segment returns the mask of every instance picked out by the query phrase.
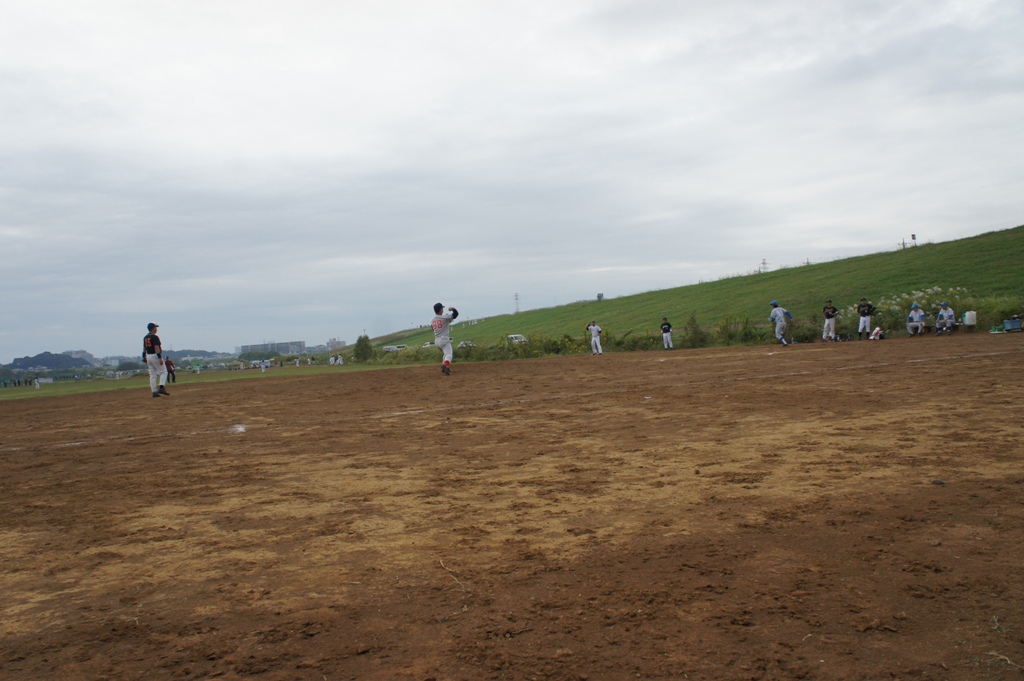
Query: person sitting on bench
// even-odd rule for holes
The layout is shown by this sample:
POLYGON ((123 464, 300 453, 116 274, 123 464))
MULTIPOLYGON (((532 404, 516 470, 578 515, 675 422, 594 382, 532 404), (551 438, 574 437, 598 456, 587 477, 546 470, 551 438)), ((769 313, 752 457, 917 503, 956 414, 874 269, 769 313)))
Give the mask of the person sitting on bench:
POLYGON ((941 307, 937 315, 936 326, 936 335, 943 333, 950 334, 955 323, 955 314, 947 302, 942 302, 941 307))
POLYGON ((918 335, 923 335, 925 330, 925 316, 924 312, 917 303, 913 303, 907 320, 907 328, 908 334, 912 336, 918 335))

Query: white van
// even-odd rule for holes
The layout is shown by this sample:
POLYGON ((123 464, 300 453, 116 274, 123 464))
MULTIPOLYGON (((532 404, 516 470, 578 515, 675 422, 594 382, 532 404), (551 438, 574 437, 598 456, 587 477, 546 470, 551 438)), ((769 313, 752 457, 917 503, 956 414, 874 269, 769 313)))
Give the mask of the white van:
POLYGON ((524 344, 528 342, 527 338, 523 335, 519 334, 512 334, 507 336, 508 343, 513 344, 524 344))

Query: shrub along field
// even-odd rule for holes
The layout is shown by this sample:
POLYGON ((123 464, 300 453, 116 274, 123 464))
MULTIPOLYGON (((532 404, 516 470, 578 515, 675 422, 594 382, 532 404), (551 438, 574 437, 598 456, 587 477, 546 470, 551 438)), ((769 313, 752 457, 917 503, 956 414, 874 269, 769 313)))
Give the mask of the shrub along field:
MULTIPOLYGON (((768 319, 770 301, 776 299, 795 316, 788 333, 802 344, 821 339, 821 308, 828 297, 840 308, 836 331, 857 335, 856 304, 863 295, 878 308, 873 321, 891 336, 906 336, 905 319, 911 303, 918 302, 932 324, 941 301, 949 301, 958 316, 969 310, 977 311, 977 332, 985 332, 1024 310, 1024 226, 970 238, 784 269, 599 301, 588 301, 477 320, 468 309, 452 328, 454 342, 473 341, 477 346, 455 350, 455 361, 489 361, 590 353, 587 321, 596 318, 603 329, 602 342, 606 353, 661 349, 660 321, 666 315, 674 326, 674 344, 677 349, 775 343, 768 319), (504 339, 514 332, 528 337, 526 344, 508 345, 504 339)), ((428 328, 401 331, 372 341, 371 356, 366 362, 353 362, 353 345, 344 350, 345 367, 329 366, 326 355, 318 357, 316 365, 293 368, 295 376, 323 372, 351 371, 438 362, 437 348, 422 346, 434 337, 428 328), (407 344, 408 350, 383 354, 382 345, 407 344)), ((120 380, 96 380, 56 383, 41 391, 25 389, 0 391, 0 401, 33 397, 146 387, 148 377, 120 380)), ((188 379, 199 382, 262 377, 259 371, 212 371, 188 379)), ((283 369, 275 369, 274 374, 294 373, 289 356, 283 369)))
MULTIPOLYGON (((1024 301, 1024 226, 964 239, 743 276, 612 299, 588 301, 494 317, 472 323, 472 311, 463 312, 466 320, 455 323, 452 332, 456 342, 471 340, 479 347, 456 352, 456 359, 469 360, 589 353, 588 320, 596 319, 604 330, 604 348, 610 352, 661 348, 659 323, 666 315, 674 326, 676 348, 775 342, 768 319, 770 301, 776 299, 796 317, 790 331, 799 342, 811 342, 821 337, 821 306, 830 297, 841 310, 837 332, 857 334, 856 304, 864 296, 878 308, 875 321, 890 335, 905 335, 905 318, 911 302, 919 302, 932 323, 941 300, 948 300, 958 315, 968 310, 977 311, 977 330, 986 331, 1014 314, 1021 314, 1024 301), (507 347, 503 341, 511 333, 525 334, 531 341, 525 345, 507 347)), ((399 343, 411 346, 407 351, 374 357, 373 362, 400 364, 437 360, 437 349, 419 347, 432 338, 430 329, 405 330, 373 341, 376 346, 399 343)))

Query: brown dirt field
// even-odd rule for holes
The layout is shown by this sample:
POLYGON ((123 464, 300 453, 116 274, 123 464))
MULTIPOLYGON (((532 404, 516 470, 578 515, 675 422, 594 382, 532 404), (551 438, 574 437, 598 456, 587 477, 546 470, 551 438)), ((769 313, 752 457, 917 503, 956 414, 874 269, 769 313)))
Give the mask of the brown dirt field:
POLYGON ((429 367, 300 376, 269 373, 249 381, 176 384, 171 397, 152 400, 147 389, 0 403, 0 614, 0 678, 13 679, 383 679, 434 680, 527 679, 1024 679, 1024 399, 1024 335, 975 334, 883 341, 642 353, 458 365, 450 378, 429 367))

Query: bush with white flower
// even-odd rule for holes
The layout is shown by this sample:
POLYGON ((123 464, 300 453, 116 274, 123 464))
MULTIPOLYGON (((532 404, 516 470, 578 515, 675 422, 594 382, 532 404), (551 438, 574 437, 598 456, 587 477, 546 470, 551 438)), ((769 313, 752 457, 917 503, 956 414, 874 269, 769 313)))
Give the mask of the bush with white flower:
MULTIPOLYGON (((906 320, 913 303, 917 303, 924 312, 926 324, 933 324, 942 302, 947 302, 959 318, 974 304, 974 299, 967 289, 962 287, 946 288, 936 286, 921 290, 887 295, 873 303, 876 309, 872 317, 872 327, 879 326, 888 333, 905 330, 906 320)), ((855 332, 859 322, 859 317, 856 304, 840 310, 837 316, 837 328, 850 328, 855 332)))

